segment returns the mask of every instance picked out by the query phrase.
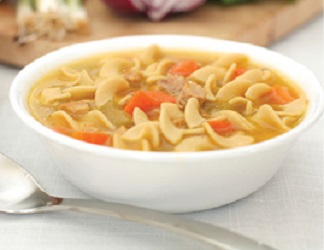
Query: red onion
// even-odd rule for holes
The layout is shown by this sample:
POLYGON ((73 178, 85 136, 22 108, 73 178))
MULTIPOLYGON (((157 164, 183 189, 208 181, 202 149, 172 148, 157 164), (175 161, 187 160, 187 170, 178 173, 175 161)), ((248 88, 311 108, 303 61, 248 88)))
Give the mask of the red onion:
POLYGON ((158 21, 164 18, 167 14, 171 13, 180 12, 185 12, 190 11, 204 4, 205 0, 104 0, 109 6, 115 9, 120 11, 133 12, 142 12, 146 13, 149 18, 154 21, 158 21))

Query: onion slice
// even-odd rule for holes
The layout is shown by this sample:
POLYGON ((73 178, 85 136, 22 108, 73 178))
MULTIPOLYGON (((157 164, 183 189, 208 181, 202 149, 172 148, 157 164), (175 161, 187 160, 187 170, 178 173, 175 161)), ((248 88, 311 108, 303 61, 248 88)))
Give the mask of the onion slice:
POLYGON ((191 11, 197 8, 205 3, 205 0, 118 0, 120 1, 112 0, 104 0, 109 6, 115 9, 120 11, 133 12, 143 12, 147 14, 148 18, 154 21, 159 21, 166 17, 169 13, 184 12, 191 11))

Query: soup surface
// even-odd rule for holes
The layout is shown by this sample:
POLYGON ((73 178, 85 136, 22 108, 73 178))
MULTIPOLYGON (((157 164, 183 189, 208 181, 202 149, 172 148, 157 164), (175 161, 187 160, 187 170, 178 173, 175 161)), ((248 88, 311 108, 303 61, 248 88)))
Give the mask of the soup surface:
POLYGON ((91 143, 123 149, 151 151, 191 151, 214 150, 237 147, 261 142, 277 136, 295 127, 301 120, 307 108, 307 101, 304 94, 297 85, 275 71, 253 62, 244 54, 225 54, 195 51, 167 50, 154 45, 142 50, 121 52, 95 56, 71 63, 51 72, 35 83, 29 95, 28 103, 31 113, 39 122, 56 131, 76 139, 91 143))

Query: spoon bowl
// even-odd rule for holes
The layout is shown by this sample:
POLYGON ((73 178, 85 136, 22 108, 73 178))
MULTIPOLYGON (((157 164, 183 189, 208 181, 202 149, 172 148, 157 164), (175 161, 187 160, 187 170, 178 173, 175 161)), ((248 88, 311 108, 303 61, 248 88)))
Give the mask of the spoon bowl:
POLYGON ((28 173, 15 162, 9 158, 4 156, 5 155, 0 155, 0 169, 1 173, 0 178, 0 211, 5 211, 9 213, 20 213, 26 210, 45 206, 51 203, 55 202, 55 198, 48 196, 42 189, 30 174, 28 173))

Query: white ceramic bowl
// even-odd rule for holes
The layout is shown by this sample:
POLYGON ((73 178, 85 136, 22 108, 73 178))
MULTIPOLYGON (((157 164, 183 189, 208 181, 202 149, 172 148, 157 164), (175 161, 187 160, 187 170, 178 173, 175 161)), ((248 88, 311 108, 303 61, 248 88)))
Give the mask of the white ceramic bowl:
POLYGON ((62 174, 72 183, 81 190, 97 198, 109 201, 129 204, 172 212, 186 212, 214 208, 232 202, 248 195, 260 188, 274 175, 284 160, 296 139, 319 118, 323 110, 323 102, 324 98, 322 87, 312 73, 303 66, 292 60, 277 53, 252 45, 201 37, 165 35, 155 35, 153 36, 139 36, 121 37, 73 45, 48 54, 36 60, 24 68, 13 81, 10 94, 10 98, 13 109, 26 126, 30 128, 42 138, 62 174), (286 133, 275 138, 258 144, 227 150, 189 153, 141 152, 121 150, 84 143, 56 133, 39 123, 30 115, 26 102, 27 95, 34 82, 47 72, 61 65, 74 60, 105 52, 145 47, 155 43, 163 47, 225 52, 239 52, 244 53, 254 60, 282 72, 300 85, 305 92, 309 100, 309 105, 307 113, 304 119, 297 127, 286 133))

